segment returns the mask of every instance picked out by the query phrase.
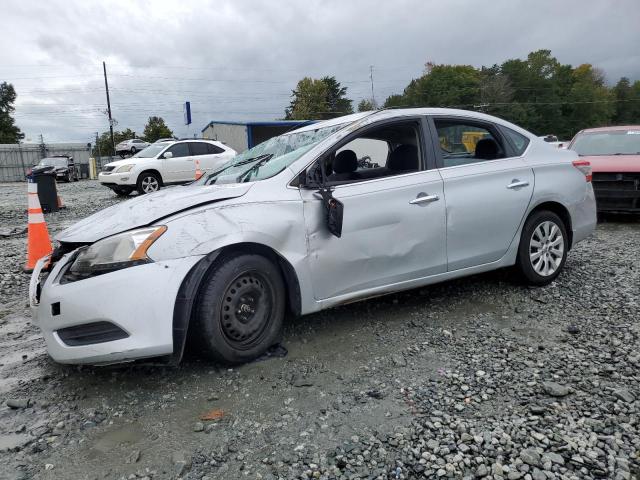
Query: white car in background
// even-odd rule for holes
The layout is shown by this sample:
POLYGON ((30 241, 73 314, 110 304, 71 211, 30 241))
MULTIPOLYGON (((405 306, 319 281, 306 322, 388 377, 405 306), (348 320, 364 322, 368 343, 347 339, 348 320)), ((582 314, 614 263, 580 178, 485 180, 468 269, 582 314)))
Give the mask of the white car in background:
POLYGON ((119 143, 116 146, 116 154, 121 156, 123 159, 127 154, 134 155, 144 149, 151 144, 140 139, 130 139, 119 143))
POLYGON ((152 145, 130 158, 109 163, 104 166, 98 177, 101 184, 112 189, 118 196, 126 196, 135 190, 142 194, 154 192, 166 185, 187 183, 196 179, 197 165, 202 173, 210 173, 221 167, 225 163, 236 155, 236 151, 220 142, 215 140, 190 140, 156 143, 152 145))

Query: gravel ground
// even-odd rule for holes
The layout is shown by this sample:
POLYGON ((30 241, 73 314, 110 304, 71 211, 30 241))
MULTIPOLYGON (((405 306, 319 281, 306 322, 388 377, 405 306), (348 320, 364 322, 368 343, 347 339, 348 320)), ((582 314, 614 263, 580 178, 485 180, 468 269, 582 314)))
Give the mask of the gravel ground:
MULTIPOLYGON (((28 277, 20 272, 24 263, 26 185, 4 184, 0 186, 0 292, 0 478, 180 478, 197 479, 230 478, 270 479, 281 478, 415 478, 572 479, 595 478, 631 479, 640 477, 640 224, 637 219, 614 218, 600 224, 595 235, 571 251, 564 273, 551 286, 533 289, 518 285, 507 270, 486 274, 338 308, 285 323, 285 344, 288 354, 229 370, 194 357, 186 359, 177 369, 134 364, 116 367, 83 368, 55 365, 47 356, 38 330, 30 324, 26 302, 28 277)), ((92 181, 59 186, 68 210, 46 216, 53 233, 94 211, 121 200, 92 181)))

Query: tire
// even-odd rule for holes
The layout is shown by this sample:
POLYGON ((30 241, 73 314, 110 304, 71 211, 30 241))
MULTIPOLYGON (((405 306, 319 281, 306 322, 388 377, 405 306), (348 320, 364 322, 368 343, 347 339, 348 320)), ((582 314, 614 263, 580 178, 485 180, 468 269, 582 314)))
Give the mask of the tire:
POLYGON ((265 257, 253 254, 235 254, 222 259, 214 266, 201 285, 194 310, 195 314, 194 335, 204 354, 216 361, 228 364, 239 364, 255 359, 281 339, 283 318, 285 311, 285 286, 279 269, 275 264, 265 257))
POLYGON ((130 152, 132 156, 136 154, 135 153, 137 152, 137 149, 134 147, 131 147, 131 148, 130 152))
POLYGON ((114 193, 120 197, 125 197, 129 196, 132 191, 132 189, 124 187, 117 187, 113 189, 114 193))
POLYGON ((153 172, 144 172, 139 175, 136 185, 136 188, 140 195, 141 194, 152 193, 159 190, 162 184, 159 175, 153 172))
POLYGON ((66 184, 71 182, 71 174, 69 173, 68 172, 64 180, 66 184))
POLYGON ((542 286, 550 283, 559 275, 565 264, 568 250, 568 237, 565 224, 560 217, 553 212, 542 210, 533 213, 526 221, 521 236, 516 266, 525 281, 532 285, 542 286))

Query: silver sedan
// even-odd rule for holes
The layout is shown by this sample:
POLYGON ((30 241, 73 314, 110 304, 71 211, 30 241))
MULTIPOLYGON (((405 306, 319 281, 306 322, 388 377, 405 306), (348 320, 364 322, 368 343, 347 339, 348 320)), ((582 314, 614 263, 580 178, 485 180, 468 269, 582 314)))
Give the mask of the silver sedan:
POLYGON ((255 358, 280 339, 284 314, 302 315, 357 300, 514 265, 523 280, 533 285, 546 285, 560 274, 570 249, 593 232, 597 221, 590 166, 572 152, 553 148, 534 135, 504 120, 475 112, 441 109, 406 109, 361 113, 312 124, 269 140, 241 154, 193 184, 135 198, 96 213, 61 233, 53 257, 40 260, 31 280, 30 302, 52 358, 63 363, 114 363, 151 356, 180 361, 188 331, 195 343, 214 360, 235 364, 255 358))

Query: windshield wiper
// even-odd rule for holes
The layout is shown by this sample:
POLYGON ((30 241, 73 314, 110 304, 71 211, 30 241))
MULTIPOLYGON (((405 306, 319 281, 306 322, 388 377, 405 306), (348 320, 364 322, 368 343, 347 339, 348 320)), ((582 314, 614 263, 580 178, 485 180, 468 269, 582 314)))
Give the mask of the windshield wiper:
POLYGON ((205 184, 208 184, 209 180, 217 176, 227 170, 231 168, 245 165, 259 161, 263 159, 263 157, 268 157, 270 158, 274 155, 270 153, 271 154, 264 154, 249 158, 237 163, 230 164, 208 175, 205 184))
POLYGON ((256 172, 258 169, 269 161, 270 161, 274 154, 267 154, 260 156, 253 159, 254 161, 258 160, 251 167, 244 172, 238 176, 238 180, 243 179, 248 179, 252 173, 256 172))

